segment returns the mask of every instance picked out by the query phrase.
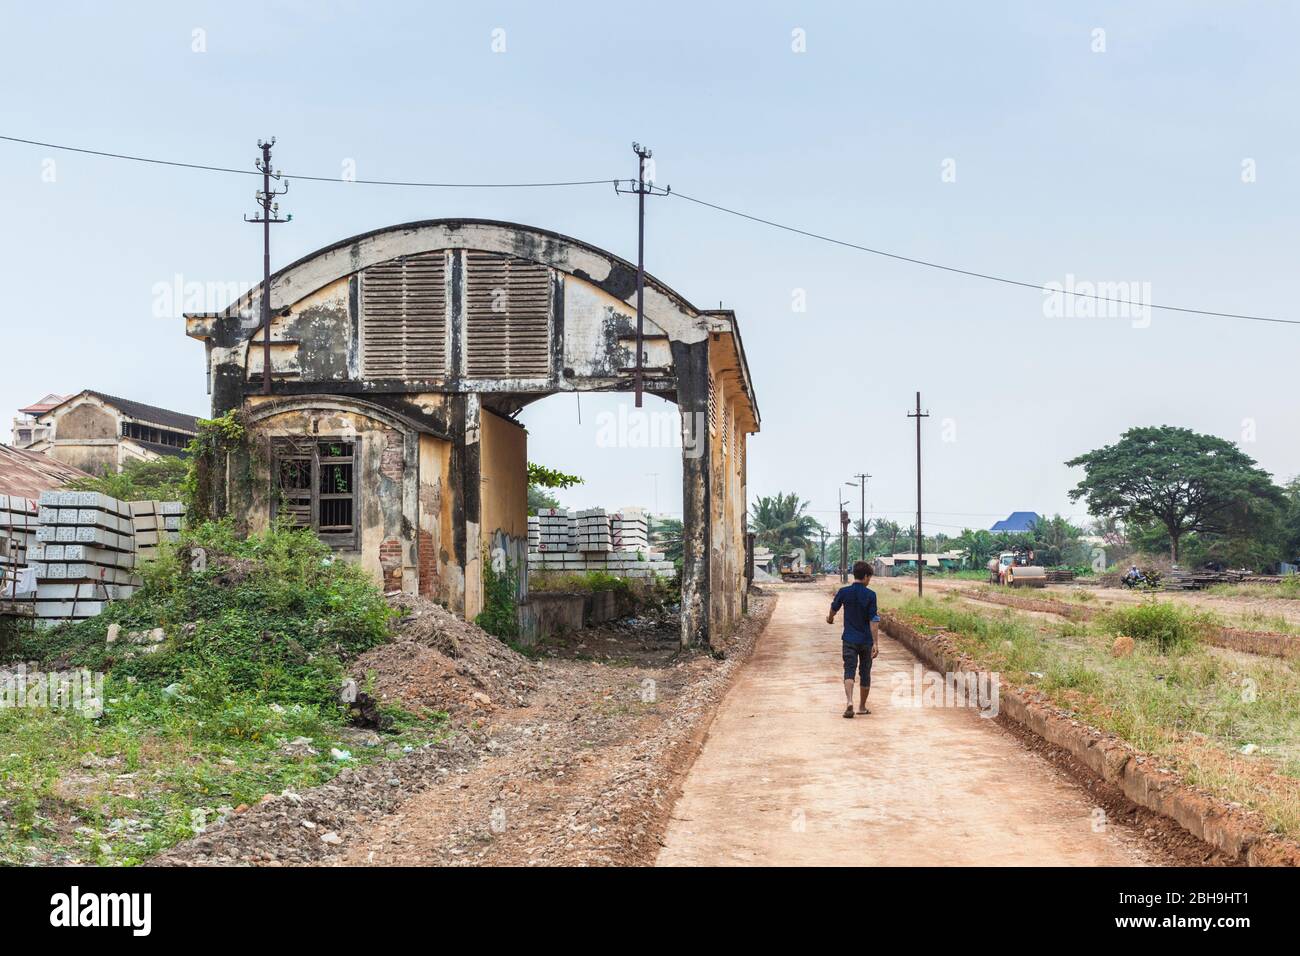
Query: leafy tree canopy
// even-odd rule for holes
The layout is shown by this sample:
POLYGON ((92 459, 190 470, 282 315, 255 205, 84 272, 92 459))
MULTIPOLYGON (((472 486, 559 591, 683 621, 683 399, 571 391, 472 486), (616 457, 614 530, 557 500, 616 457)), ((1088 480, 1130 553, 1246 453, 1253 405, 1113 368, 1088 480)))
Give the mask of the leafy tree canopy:
POLYGON ((1085 469, 1084 479, 1069 493, 1072 500, 1086 499, 1089 512, 1100 518, 1115 517, 1134 527, 1159 524, 1168 535, 1172 560, 1179 561, 1179 543, 1189 532, 1232 533, 1273 518, 1285 499, 1268 474, 1230 441, 1178 427, 1132 427, 1117 442, 1065 462, 1085 469))

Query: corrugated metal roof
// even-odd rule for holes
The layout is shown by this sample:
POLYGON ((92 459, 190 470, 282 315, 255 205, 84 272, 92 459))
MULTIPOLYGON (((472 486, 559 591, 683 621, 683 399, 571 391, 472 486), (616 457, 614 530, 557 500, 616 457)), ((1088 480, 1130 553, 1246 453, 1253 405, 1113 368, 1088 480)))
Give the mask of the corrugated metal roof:
POLYGON ((0 493, 35 498, 43 491, 59 488, 77 479, 92 477, 88 473, 44 455, 0 444, 0 493))

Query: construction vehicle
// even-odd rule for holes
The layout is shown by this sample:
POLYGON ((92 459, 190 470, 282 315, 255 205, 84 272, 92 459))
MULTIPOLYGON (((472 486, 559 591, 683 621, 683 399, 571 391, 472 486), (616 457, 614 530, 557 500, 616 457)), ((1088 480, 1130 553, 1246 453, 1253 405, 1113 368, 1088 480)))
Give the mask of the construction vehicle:
POLYGON ((990 583, 1010 587, 1046 587, 1048 582, 1045 567, 1036 563, 1034 552, 1028 548, 1001 552, 997 558, 991 559, 987 565, 990 575, 990 583))
POLYGON ((795 551, 779 558, 779 568, 781 579, 790 582, 812 582, 814 578, 807 567, 802 549, 796 549, 795 551))

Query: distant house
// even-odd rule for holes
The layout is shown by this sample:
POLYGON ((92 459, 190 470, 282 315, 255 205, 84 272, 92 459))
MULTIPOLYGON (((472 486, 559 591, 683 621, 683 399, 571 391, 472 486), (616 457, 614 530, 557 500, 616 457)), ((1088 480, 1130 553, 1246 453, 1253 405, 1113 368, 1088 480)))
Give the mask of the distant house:
POLYGON ((989 531, 996 532, 1021 533, 1030 531, 1035 522, 1041 521, 1041 516, 1031 511, 1014 511, 1007 518, 996 522, 989 531))
POLYGON ((50 430, 49 426, 42 425, 37 421, 38 417, 66 400, 67 396, 50 393, 31 405, 19 409, 12 423, 11 437, 12 446, 19 449, 28 448, 37 442, 47 437, 50 430))
MULTIPOLYGON (((909 573, 915 574, 917 563, 917 552, 903 552, 892 555, 879 557, 874 560, 874 573, 883 576, 891 576, 909 573)), ((921 558, 927 568, 933 571, 954 571, 960 569, 966 553, 958 550, 950 550, 940 553, 922 553, 921 558)))
POLYGON ((151 460, 166 456, 185 457, 188 444, 197 432, 197 417, 90 390, 86 390, 64 399, 37 417, 36 422, 48 432, 28 448, 93 474, 120 472, 126 463, 133 460, 151 460))

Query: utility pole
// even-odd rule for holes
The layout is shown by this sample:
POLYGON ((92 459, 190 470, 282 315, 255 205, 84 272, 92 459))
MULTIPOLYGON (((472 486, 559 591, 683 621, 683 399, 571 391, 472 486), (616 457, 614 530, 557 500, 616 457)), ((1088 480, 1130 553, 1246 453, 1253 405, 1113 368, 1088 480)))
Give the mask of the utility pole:
POLYGON ((842 583, 847 583, 848 579, 848 559, 849 555, 848 542, 849 527, 850 521, 847 510, 841 509, 841 577, 842 583))
POLYGON ((860 556, 862 560, 866 560, 865 490, 867 481, 871 476, 865 473, 858 473, 854 477, 859 478, 858 482, 846 482, 847 485, 859 487, 861 491, 860 543, 860 556))
POLYGON ((918 583, 917 593, 920 598, 923 594, 923 577, 924 565, 922 555, 922 542, 921 465, 921 419, 929 416, 929 411, 922 413, 920 392, 916 391, 916 411, 908 413, 908 417, 915 418, 916 422, 917 495, 916 538, 917 573, 918 583))
POLYGON ((645 196, 650 195, 668 195, 671 191, 671 185, 657 192, 653 180, 646 181, 646 162, 652 158, 652 151, 635 142, 631 145, 638 158, 638 177, 634 185, 630 180, 628 189, 620 189, 618 181, 614 183, 616 193, 630 193, 638 196, 638 252, 636 294, 636 355, 634 371, 635 406, 642 407, 643 379, 644 296, 644 272, 645 196))
POLYGON ((257 202, 262 209, 260 216, 251 218, 244 215, 244 221, 262 224, 264 241, 263 256, 263 277, 261 299, 261 320, 263 332, 263 394, 270 395, 272 390, 271 359, 270 268, 270 224, 292 221, 292 214, 283 219, 278 218, 279 206, 274 197, 287 193, 289 183, 285 182, 283 190, 271 190, 271 179, 279 181, 283 174, 278 170, 273 170, 271 162, 271 149, 277 140, 272 136, 269 141, 257 141, 263 155, 254 165, 263 175, 263 189, 255 194, 257 202))

